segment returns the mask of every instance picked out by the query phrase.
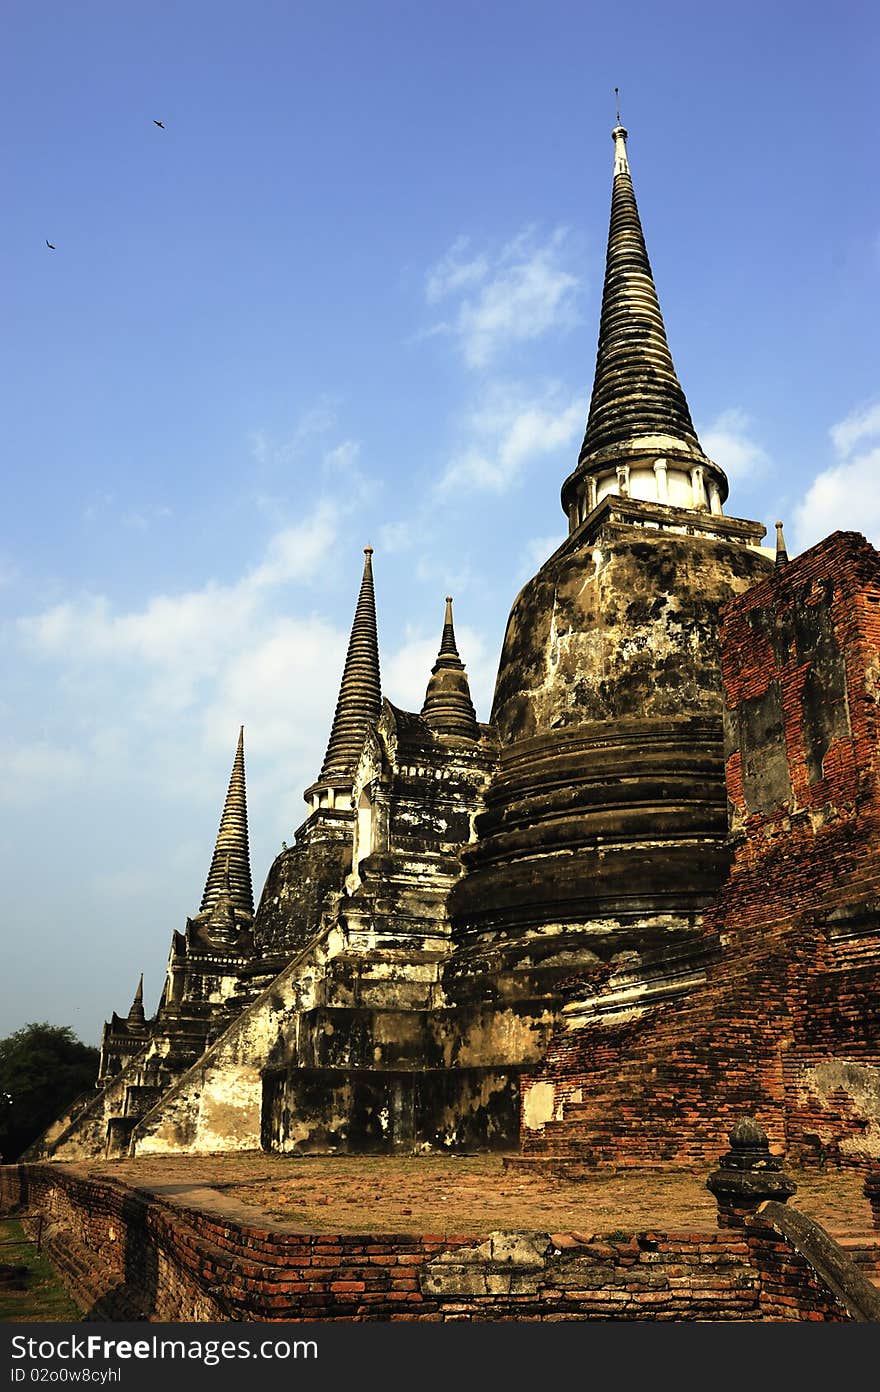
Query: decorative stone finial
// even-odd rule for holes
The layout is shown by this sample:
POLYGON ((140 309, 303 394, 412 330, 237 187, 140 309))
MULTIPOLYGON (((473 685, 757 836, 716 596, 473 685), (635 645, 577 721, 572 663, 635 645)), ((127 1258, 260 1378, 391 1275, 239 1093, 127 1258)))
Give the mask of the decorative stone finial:
POLYGON ((145 1014, 143 1006, 143 973, 141 973, 134 997, 128 1014, 127 1021, 129 1025, 140 1026, 144 1025, 145 1021, 145 1014))
POLYGON ((421 713, 424 720, 436 733, 456 735, 473 740, 478 739, 476 716, 470 695, 468 679, 457 649, 452 618, 452 597, 447 595, 444 625, 439 653, 432 671, 421 713))
POLYGON ((783 1159, 770 1153, 768 1137, 756 1120, 750 1116, 741 1116, 729 1132, 730 1150, 720 1158, 719 1167, 707 1180, 707 1187, 716 1197, 718 1204, 718 1223, 720 1227, 744 1227, 747 1218, 763 1202, 770 1199, 784 1203, 796 1191, 797 1185, 783 1170, 783 1159))
POLYGON ((626 143, 628 132, 620 123, 618 118, 618 123, 611 132, 612 138, 615 143, 615 150, 614 175, 629 173, 626 143))
POLYGON ((776 552, 775 565, 778 567, 788 563, 789 559, 783 533, 783 522, 778 520, 775 524, 776 534, 776 552))

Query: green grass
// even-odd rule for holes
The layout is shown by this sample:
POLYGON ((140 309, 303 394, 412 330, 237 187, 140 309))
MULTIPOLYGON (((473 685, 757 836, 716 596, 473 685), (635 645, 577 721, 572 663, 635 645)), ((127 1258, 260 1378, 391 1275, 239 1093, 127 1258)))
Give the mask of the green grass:
POLYGON ((46 1256, 37 1252, 35 1243, 26 1240, 20 1223, 15 1219, 1 1219, 0 1225, 0 1253, 0 1262, 10 1265, 26 1266, 25 1289, 16 1289, 0 1283, 0 1322, 72 1322, 81 1320, 81 1315, 46 1256), (4 1245, 13 1242, 24 1245, 4 1245))

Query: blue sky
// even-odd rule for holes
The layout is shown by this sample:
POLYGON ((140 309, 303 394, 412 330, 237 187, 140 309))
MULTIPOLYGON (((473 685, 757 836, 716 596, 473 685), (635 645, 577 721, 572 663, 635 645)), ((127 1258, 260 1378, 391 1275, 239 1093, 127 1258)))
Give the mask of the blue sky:
POLYGON ((154 1009, 172 931, 198 908, 240 723, 245 725, 255 888, 305 812, 301 797, 323 756, 366 544, 373 544, 384 692, 397 705, 420 706, 450 593, 480 717, 487 718, 505 618, 516 591, 565 534, 558 487, 577 459, 592 378, 611 183, 614 85, 619 85, 633 176, 674 359, 705 449, 730 473, 729 512, 771 523, 781 515, 792 551, 841 526, 880 540, 880 389, 877 344, 880 220, 876 150, 878 22, 874 5, 649 3, 264 3, 5 3, 0 66, 4 187, 0 436, 4 474, 0 575, 4 949, 0 1035, 34 1018, 69 1024, 92 1043, 110 1009, 126 1010, 141 968, 154 1009))

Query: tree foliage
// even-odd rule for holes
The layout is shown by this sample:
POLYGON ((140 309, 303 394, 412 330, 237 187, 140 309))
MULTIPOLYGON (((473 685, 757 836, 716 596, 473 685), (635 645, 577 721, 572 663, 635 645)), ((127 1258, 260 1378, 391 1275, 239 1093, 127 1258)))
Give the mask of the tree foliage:
POLYGON ((7 1162, 16 1159, 81 1092, 95 1085, 99 1060, 99 1050, 81 1043, 70 1027, 53 1026, 45 1022, 28 1024, 0 1041, 0 1157, 7 1162))

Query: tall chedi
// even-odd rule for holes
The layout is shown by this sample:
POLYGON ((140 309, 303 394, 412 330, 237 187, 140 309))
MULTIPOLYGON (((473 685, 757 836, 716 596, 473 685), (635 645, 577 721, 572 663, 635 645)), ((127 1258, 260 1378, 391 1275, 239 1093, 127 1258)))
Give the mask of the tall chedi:
POLYGON ((244 753, 244 729, 242 725, 239 734, 237 747, 212 859, 200 907, 200 914, 212 911, 223 901, 234 912, 252 919, 254 910, 249 848, 244 753))
POLYGON ((186 931, 173 933, 166 986, 158 1016, 166 1022, 169 1016, 210 1016, 228 995, 245 961, 252 955, 253 898, 250 859, 244 751, 244 726, 239 731, 235 755, 199 911, 186 921, 186 931))
POLYGON ((354 775, 369 724, 378 718, 381 707, 381 687, 372 563, 373 547, 366 547, 363 574, 347 651, 336 708, 326 753, 318 779, 303 795, 311 807, 334 806, 350 807, 354 775))
POLYGON ((304 823, 296 830, 294 846, 284 846, 270 869, 257 912, 254 939, 263 958, 277 966, 317 935, 328 894, 340 891, 351 868, 355 814, 352 795, 357 768, 369 727, 378 719, 381 711, 381 686, 371 546, 364 548, 363 570, 329 740, 318 777, 302 794, 310 809, 304 823))
POLYGON ((491 715, 501 740, 502 761, 476 825, 477 841, 464 851, 466 875, 452 897, 458 959, 449 984, 459 994, 551 996, 562 979, 605 978, 626 963, 636 993, 672 991, 689 970, 669 967, 670 958, 697 941, 701 911, 723 878, 728 864, 722 734, 722 704, 717 629, 720 606, 764 575, 771 562, 760 549, 764 526, 721 514, 728 487, 723 471, 703 453, 672 361, 631 181, 625 129, 615 126, 613 191, 596 368, 586 432, 577 465, 561 487, 570 536, 518 595, 507 624, 491 715))

